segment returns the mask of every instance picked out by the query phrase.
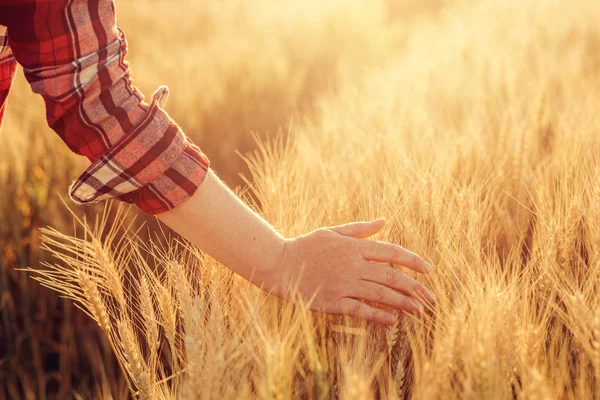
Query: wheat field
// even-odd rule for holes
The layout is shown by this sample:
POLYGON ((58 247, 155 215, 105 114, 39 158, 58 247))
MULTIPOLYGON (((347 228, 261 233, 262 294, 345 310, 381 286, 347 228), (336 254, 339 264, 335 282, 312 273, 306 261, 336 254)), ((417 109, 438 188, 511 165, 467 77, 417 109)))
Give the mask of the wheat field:
POLYGON ((0 252, 2 293, 1 398, 288 399, 600 399, 600 113, 600 4, 592 0, 344 0, 260 0, 182 1, 175 7, 167 0, 123 0, 116 3, 120 24, 128 36, 134 81, 147 94, 162 83, 172 91, 166 109, 210 158, 215 172, 287 238, 303 234, 315 228, 385 216, 387 221, 379 239, 399 244, 427 258, 435 270, 421 279, 437 295, 437 302, 419 317, 404 315, 390 328, 348 317, 323 315, 270 296, 136 210, 110 203, 82 209, 62 202, 69 184, 85 166, 45 125, 42 101, 30 94, 21 76, 10 96, 0 151, 0 252))

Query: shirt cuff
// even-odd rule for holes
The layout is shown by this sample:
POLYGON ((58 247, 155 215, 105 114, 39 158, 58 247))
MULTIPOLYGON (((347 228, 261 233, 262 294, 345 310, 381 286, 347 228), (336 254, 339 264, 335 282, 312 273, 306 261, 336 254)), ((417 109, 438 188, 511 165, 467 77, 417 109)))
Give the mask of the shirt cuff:
POLYGON ((138 205, 142 211, 149 215, 154 215, 171 209, 191 197, 207 176, 210 162, 200 149, 189 140, 178 125, 173 121, 163 109, 168 93, 167 86, 162 86, 154 94, 150 105, 146 114, 132 131, 85 170, 71 186, 69 192, 73 201, 78 204, 87 204, 113 198, 138 205))

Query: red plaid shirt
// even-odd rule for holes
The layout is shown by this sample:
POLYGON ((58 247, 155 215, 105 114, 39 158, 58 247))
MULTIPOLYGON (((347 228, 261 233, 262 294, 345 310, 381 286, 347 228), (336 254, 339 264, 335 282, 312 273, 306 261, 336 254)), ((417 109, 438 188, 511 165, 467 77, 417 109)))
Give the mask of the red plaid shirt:
POLYGON ((87 157, 92 163, 70 187, 70 196, 75 202, 81 204, 113 198, 136 204, 147 214, 152 215, 171 209, 190 197, 206 177, 210 163, 207 157, 185 135, 181 129, 163 109, 169 90, 163 86, 156 91, 150 104, 145 103, 143 95, 133 86, 129 66, 126 60, 127 44, 124 34, 116 25, 114 0, 0 0, 0 25, 7 26, 7 35, 0 34, 0 124, 17 63, 21 65, 32 90, 44 97, 48 124, 74 152, 87 157))

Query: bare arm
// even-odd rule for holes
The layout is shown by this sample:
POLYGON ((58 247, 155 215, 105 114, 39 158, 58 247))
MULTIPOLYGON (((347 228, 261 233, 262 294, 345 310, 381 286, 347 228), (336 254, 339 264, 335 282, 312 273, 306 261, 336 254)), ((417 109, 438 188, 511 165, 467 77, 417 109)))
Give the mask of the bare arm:
POLYGON ((210 168, 207 177, 191 199, 172 210, 156 215, 159 219, 189 241, 238 274, 258 286, 266 280, 270 282, 271 270, 283 252, 286 243, 286 239, 231 191, 216 175, 210 168))
POLYGON ((205 181, 191 198, 176 208, 157 215, 160 220, 217 260, 257 286, 282 298, 289 299, 292 284, 298 282, 298 292, 305 302, 318 290, 310 309, 332 314, 350 314, 382 324, 393 324, 393 315, 378 308, 373 307, 357 300, 362 299, 380 303, 415 314, 422 311, 422 301, 433 302, 435 297, 421 284, 399 271, 381 263, 394 262, 423 273, 428 272, 431 266, 420 257, 397 245, 383 242, 361 239, 374 234, 384 226, 384 219, 367 222, 357 222, 334 227, 321 228, 295 238, 285 238, 234 194, 210 169, 205 181), (303 266, 301 278, 296 280, 303 266))

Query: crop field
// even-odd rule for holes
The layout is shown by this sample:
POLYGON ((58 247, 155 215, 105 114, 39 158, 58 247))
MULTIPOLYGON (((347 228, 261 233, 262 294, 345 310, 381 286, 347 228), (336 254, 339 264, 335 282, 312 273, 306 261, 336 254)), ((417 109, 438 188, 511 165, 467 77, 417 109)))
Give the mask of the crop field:
POLYGON ((195 0, 117 0, 118 23, 127 36, 134 82, 147 97, 162 83, 171 89, 165 109, 209 158, 216 174, 287 238, 321 227, 385 217, 386 223, 377 239, 402 245, 430 261, 434 271, 419 277, 401 265, 389 264, 429 286, 438 299, 417 317, 397 311, 399 320, 389 328, 349 316, 320 314, 264 292, 138 210, 113 201, 81 208, 68 200, 68 186, 89 164, 71 152, 46 125, 43 100, 33 94, 18 70, 0 137, 0 399, 591 399, 600 400, 600 3, 595 0, 195 0))

